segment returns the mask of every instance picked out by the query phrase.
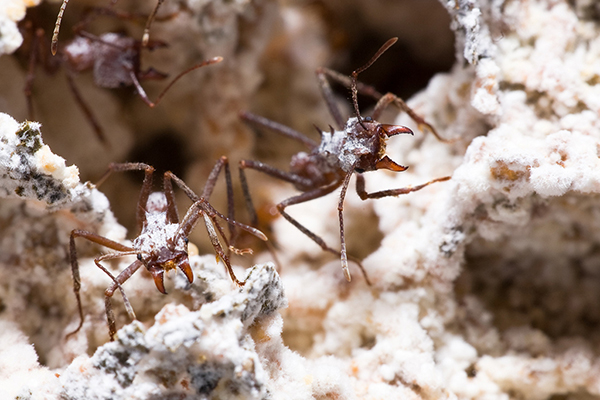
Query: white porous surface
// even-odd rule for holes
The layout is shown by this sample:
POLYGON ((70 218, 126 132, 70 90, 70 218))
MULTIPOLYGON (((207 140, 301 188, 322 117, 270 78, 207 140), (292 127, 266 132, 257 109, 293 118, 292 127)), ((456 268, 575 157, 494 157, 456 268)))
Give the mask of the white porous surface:
MULTIPOLYGON (((95 87, 90 73, 80 74, 77 81, 107 130, 111 148, 98 144, 73 100, 58 104, 55 95, 71 99, 67 84, 38 68, 33 98, 39 122, 24 122, 27 113, 23 92, 27 56, 0 56, 0 112, 0 157, 0 399, 486 399, 600 399, 600 7, 592 0, 508 0, 396 1, 277 2, 273 0, 229 1, 188 1, 185 8, 167 0, 163 11, 177 16, 155 24, 150 37, 169 42, 169 50, 157 49, 145 62, 173 75, 199 60, 222 55, 225 61, 199 70, 167 94, 164 103, 149 112, 138 97, 95 87), (189 257, 195 278, 191 285, 180 271, 169 272, 165 280, 168 296, 159 293, 143 267, 123 285, 138 319, 130 320, 118 292, 112 297, 118 331, 116 341, 109 342, 103 295, 111 281, 92 261, 105 251, 77 238, 84 320, 81 330, 68 336, 79 323, 68 257, 69 231, 82 228, 128 245, 135 237, 133 223, 141 179, 110 177, 105 194, 79 179, 96 181, 110 161, 132 161, 157 136, 177 137, 185 151, 174 156, 158 145, 162 157, 183 164, 179 175, 199 194, 216 158, 227 154, 233 170, 241 158, 259 160, 285 170, 292 155, 307 148, 269 132, 253 132, 238 121, 237 112, 247 109, 293 127, 319 141, 313 123, 328 133, 331 122, 314 76, 315 67, 344 64, 347 73, 363 65, 391 35, 401 39, 369 69, 402 80, 416 79, 425 66, 442 58, 448 25, 455 34, 454 64, 447 72, 432 73, 426 86, 406 102, 448 141, 439 141, 404 114, 384 113, 381 122, 406 125, 416 133, 389 138, 386 155, 409 168, 406 172, 374 171, 365 174, 367 192, 413 186, 448 175, 452 178, 407 195, 360 201, 351 179, 343 210, 348 254, 360 258, 373 285, 368 286, 355 264, 350 263, 352 282, 344 280, 340 262, 275 213, 275 204, 299 193, 293 186, 247 170, 262 229, 275 243, 277 259, 252 241, 247 245, 259 253, 254 259, 233 257, 235 274, 247 284, 237 289, 206 243, 205 229, 199 225, 190 239, 209 255, 189 257), (420 50, 413 60, 430 60, 409 73, 401 63, 420 50), (256 264, 244 272, 237 264, 256 264), (422 12, 425 2, 436 11, 422 12)), ((285 209, 334 248, 339 248, 338 192, 285 209)), ((0 5, 0 53, 11 53, 19 43, 15 22, 25 17, 8 1, 0 5)), ((69 5, 63 31, 67 33, 84 5, 97 3, 83 0, 69 5)), ((148 12, 154 2, 119 0, 116 6, 148 12)), ((210 202, 223 213, 227 204, 220 179, 210 202)), ((136 259, 131 257, 104 265, 115 275, 136 259)), ((346 118, 352 111, 347 90, 336 97, 346 118)), ((383 93, 390 89, 372 80, 366 72, 359 77, 383 93)), ((239 222, 249 223, 236 187, 239 222)), ((167 84, 143 83, 155 95, 167 84)), ((362 116, 369 116, 368 102, 359 95, 362 116)), ((183 195, 178 201, 180 213, 191 203, 183 195)))

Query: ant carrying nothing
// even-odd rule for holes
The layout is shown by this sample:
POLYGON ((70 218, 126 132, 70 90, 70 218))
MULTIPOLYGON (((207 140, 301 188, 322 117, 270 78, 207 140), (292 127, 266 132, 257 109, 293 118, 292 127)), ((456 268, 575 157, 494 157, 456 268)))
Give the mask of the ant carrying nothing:
POLYGON ((154 168, 148 164, 134 163, 110 164, 109 169, 99 181, 97 187, 113 172, 143 170, 145 174, 137 206, 136 218, 139 234, 131 246, 122 244, 89 231, 74 229, 70 236, 70 260, 73 278, 73 287, 77 302, 80 319, 78 327, 66 336, 73 335, 81 329, 84 319, 80 295, 80 277, 75 242, 75 238, 79 237, 116 251, 102 255, 94 259, 95 264, 112 279, 112 283, 105 291, 105 304, 110 340, 113 341, 116 330, 115 317, 112 308, 111 298, 117 289, 121 292, 126 310, 131 319, 137 319, 122 286, 141 266, 145 266, 150 273, 158 290, 165 295, 164 272, 178 268, 183 272, 191 284, 194 278, 188 255, 188 237, 198 221, 203 218, 210 240, 218 259, 223 260, 230 277, 236 285, 241 286, 245 283, 236 278, 227 255, 220 244, 217 232, 224 240, 229 250, 239 254, 252 252, 248 249, 237 249, 230 245, 216 217, 226 220, 231 230, 235 227, 246 231, 262 240, 267 241, 266 236, 259 230, 237 222, 223 215, 213 208, 208 201, 220 172, 224 165, 228 191, 229 214, 232 215, 233 202, 229 167, 226 157, 222 157, 214 166, 200 197, 195 194, 182 180, 170 172, 165 172, 163 179, 163 191, 151 193, 154 168), (174 196, 172 181, 183 190, 193 203, 180 222, 174 196), (115 277, 101 262, 135 254, 138 258, 115 277))
POLYGON ((336 123, 338 131, 332 127, 328 133, 318 130, 321 135, 321 142, 317 143, 301 133, 278 123, 248 112, 241 112, 240 117, 246 122, 272 131, 298 141, 305 145, 311 151, 297 153, 290 162, 290 172, 283 171, 258 161, 241 160, 239 164, 239 174, 247 206, 253 225, 257 225, 257 216, 253 205, 244 171, 248 168, 262 172, 273 177, 293 184, 302 193, 287 199, 277 204, 277 209, 283 217, 320 246, 324 250, 340 256, 344 276, 350 282, 351 277, 348 267, 348 258, 357 263, 369 285, 371 284, 361 263, 347 255, 344 230, 343 211, 344 200, 351 176, 356 173, 356 191, 362 200, 402 195, 420 190, 433 183, 449 180, 449 176, 432 180, 418 186, 386 190, 370 193, 365 190, 364 172, 385 169, 396 172, 405 171, 408 167, 397 164, 384 154, 388 137, 400 134, 414 134, 408 127, 398 125, 382 124, 376 121, 388 105, 395 104, 421 126, 427 127, 438 139, 442 140, 434 129, 393 93, 382 95, 372 87, 357 81, 358 75, 369 67, 391 46, 396 42, 398 38, 392 38, 386 42, 366 64, 353 72, 350 78, 325 68, 319 68, 316 72, 321 90, 330 112, 336 123), (338 204, 338 212, 340 229, 341 251, 337 251, 326 244, 323 239, 305 227, 285 212, 286 207, 322 197, 340 187, 341 191, 338 204), (328 77, 350 87, 355 116, 349 119, 345 123, 337 106, 328 81, 328 77), (371 117, 361 117, 357 99, 358 92, 374 97, 377 101, 371 117))
MULTIPOLYGON (((150 50, 167 47, 166 43, 158 40, 148 41, 145 46, 139 41, 120 33, 107 33, 97 36, 84 30, 86 25, 99 15, 108 15, 123 19, 135 19, 134 15, 105 8, 92 8, 73 29, 77 36, 58 53, 58 62, 47 55, 47 46, 43 46, 44 42, 44 31, 40 28, 34 30, 31 23, 25 26, 26 36, 30 38, 30 56, 25 91, 29 113, 29 118, 33 120, 32 90, 38 56, 48 72, 53 72, 62 64, 65 68, 68 85, 76 101, 90 123, 97 137, 103 144, 107 145, 107 140, 100 125, 75 85, 74 77, 79 73, 92 70, 96 86, 110 89, 134 86, 141 99, 151 108, 158 105, 168 90, 183 76, 196 69, 223 61, 221 57, 215 57, 190 67, 176 76, 158 96, 154 102, 150 100, 140 82, 147 80, 165 80, 168 75, 151 68, 141 71, 140 60, 142 47, 150 50)), ((159 1, 158 6, 163 2, 159 1)))

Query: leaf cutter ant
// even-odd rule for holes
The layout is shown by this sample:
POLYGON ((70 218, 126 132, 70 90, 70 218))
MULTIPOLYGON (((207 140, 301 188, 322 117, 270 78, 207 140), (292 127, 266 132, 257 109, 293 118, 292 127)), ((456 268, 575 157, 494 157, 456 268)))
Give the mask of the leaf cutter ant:
MULTIPOLYGON (((188 236, 199 220, 203 219, 212 245, 218 258, 223 261, 230 277, 236 285, 241 286, 245 283, 236 278, 227 255, 220 243, 217 233, 221 236, 230 249, 242 254, 248 250, 238 250, 229 245, 222 229, 218 223, 217 218, 223 219, 230 225, 246 231, 262 240, 267 240, 266 236, 259 230, 237 222, 223 215, 213 208, 207 200, 211 195, 220 171, 224 165, 228 189, 230 195, 231 180, 227 159, 223 156, 213 167, 201 196, 196 195, 182 180, 169 171, 165 173, 163 179, 163 191, 151 193, 154 168, 148 164, 134 163, 110 164, 109 169, 99 181, 98 186, 113 172, 143 170, 145 174, 137 206, 136 218, 139 234, 133 241, 131 246, 119 243, 89 231, 74 229, 70 235, 70 258, 73 280, 73 287, 77 302, 80 322, 77 328, 66 336, 74 334, 81 329, 84 319, 80 295, 81 286, 75 239, 80 237, 115 251, 100 256, 94 259, 95 264, 111 278, 112 282, 105 292, 105 306, 111 342, 116 332, 116 324, 111 301, 112 296, 117 289, 121 292, 125 308, 131 319, 136 317, 122 286, 138 269, 144 266, 150 273, 158 290, 165 295, 164 272, 178 268, 184 273, 188 281, 192 283, 194 278, 188 256, 188 236), (115 277, 101 262, 134 254, 138 258, 115 277), (172 181, 183 190, 193 203, 181 221, 175 203, 172 181)), ((233 200, 230 196, 228 202, 231 207, 233 200)))
POLYGON ((29 119, 33 119, 33 108, 31 95, 35 74, 35 66, 40 56, 44 65, 49 72, 55 71, 58 65, 64 65, 69 87, 77 103, 90 123, 96 135, 103 144, 107 145, 107 140, 99 123, 93 114, 92 110, 84 100, 75 83, 75 76, 79 73, 92 70, 96 86, 111 89, 133 86, 141 99, 151 108, 157 106, 170 88, 182 77, 192 71, 202 67, 221 62, 223 57, 215 57, 195 65, 178 74, 165 88, 158 96, 155 101, 151 101, 141 85, 142 80, 161 80, 166 79, 168 75, 152 68, 145 70, 141 69, 140 61, 141 51, 144 47, 150 50, 167 47, 166 43, 158 40, 148 41, 145 47, 141 42, 123 34, 115 33, 107 33, 97 36, 84 30, 85 26, 94 18, 100 15, 108 15, 123 19, 132 19, 136 17, 131 14, 118 12, 107 8, 93 8, 88 11, 81 21, 73 28, 77 36, 64 47, 58 54, 59 58, 58 62, 52 61, 51 57, 47 57, 47 47, 43 46, 43 30, 38 29, 33 32, 33 27, 27 27, 31 41, 31 50, 25 90, 29 113, 29 119))
POLYGON ((247 206, 254 226, 257 219, 244 171, 249 168, 293 184, 302 193, 287 199, 277 204, 278 211, 287 220, 326 251, 336 254, 340 257, 344 276, 350 282, 351 276, 348 267, 348 258, 357 262, 368 284, 370 283, 362 264, 347 254, 344 230, 343 211, 344 201, 351 176, 356 173, 356 191, 362 200, 402 195, 420 190, 433 183, 449 180, 449 176, 435 179, 420 185, 368 193, 365 189, 364 172, 385 169, 396 172, 405 171, 408 167, 397 164, 385 154, 386 142, 389 137, 400 134, 413 134, 412 130, 404 126, 378 123, 377 120, 388 105, 394 103, 420 125, 428 128, 438 139, 442 140, 432 126, 427 123, 394 94, 390 93, 382 95, 372 87, 357 81, 358 75, 369 67, 391 46, 396 42, 398 38, 392 38, 385 43, 366 64, 353 72, 349 78, 327 68, 319 68, 316 72, 323 96, 330 112, 336 123, 337 130, 330 126, 330 131, 322 131, 317 128, 321 136, 321 142, 317 143, 301 133, 278 123, 248 112, 241 112, 240 117, 250 124, 267 129, 300 142, 308 148, 309 152, 301 152, 292 157, 289 172, 283 171, 258 161, 241 160, 239 164, 239 174, 247 206), (338 214, 340 230, 341 252, 329 247, 324 240, 301 224, 284 210, 288 207, 325 196, 340 187, 341 191, 338 204, 338 214), (350 87, 355 116, 348 119, 345 123, 337 106, 328 81, 328 77, 350 87), (371 117, 361 117, 357 99, 358 92, 371 96, 378 100, 371 117))

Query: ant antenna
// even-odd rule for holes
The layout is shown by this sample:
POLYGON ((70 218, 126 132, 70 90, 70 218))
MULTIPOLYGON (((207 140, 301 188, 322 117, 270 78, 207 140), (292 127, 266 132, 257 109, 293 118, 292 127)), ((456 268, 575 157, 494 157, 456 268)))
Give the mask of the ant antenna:
POLYGON ((57 51, 58 43, 58 37, 63 16, 66 7, 69 1, 70 0, 63 0, 63 1, 58 14, 54 29, 51 42, 51 51, 53 56, 56 55, 57 51))
POLYGON ((146 23, 142 39, 142 45, 143 47, 147 47, 149 40, 150 29, 151 25, 155 18, 158 10, 164 1, 165 0, 158 0, 158 1, 156 5, 148 19, 146 23))
POLYGON ((369 61, 363 66, 353 71, 351 75, 351 87, 352 99, 355 112, 359 122, 363 129, 367 130, 363 123, 362 116, 361 118, 358 103, 357 96, 358 92, 357 85, 357 75, 369 68, 382 54, 398 40, 398 38, 394 37, 385 42, 381 47, 369 61))

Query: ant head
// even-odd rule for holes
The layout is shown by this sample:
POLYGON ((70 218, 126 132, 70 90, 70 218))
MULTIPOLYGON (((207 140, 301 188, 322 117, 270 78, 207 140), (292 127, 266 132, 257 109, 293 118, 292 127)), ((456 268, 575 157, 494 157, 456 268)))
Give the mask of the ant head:
MULTIPOLYGON (((151 274, 157 288, 161 293, 166 294, 166 291, 164 285, 164 272, 167 271, 178 268, 183 272, 190 283, 192 283, 194 278, 192 270, 190 266, 188 254, 186 249, 181 249, 171 248, 172 246, 164 246, 151 253, 147 258, 143 258, 142 254, 138 254, 138 260, 142 261, 147 269, 151 274)), ((187 248, 188 241, 186 237, 183 241, 187 248)))
POLYGON ((404 126, 387 124, 382 124, 374 120, 370 117, 365 117, 364 119, 352 118, 348 121, 345 131, 347 134, 347 140, 350 144, 349 149, 355 157, 353 163, 355 171, 360 173, 380 169, 387 169, 396 172, 404 171, 408 168, 398 164, 385 155, 386 145, 387 139, 392 136, 404 133, 413 134, 412 130, 404 126))

